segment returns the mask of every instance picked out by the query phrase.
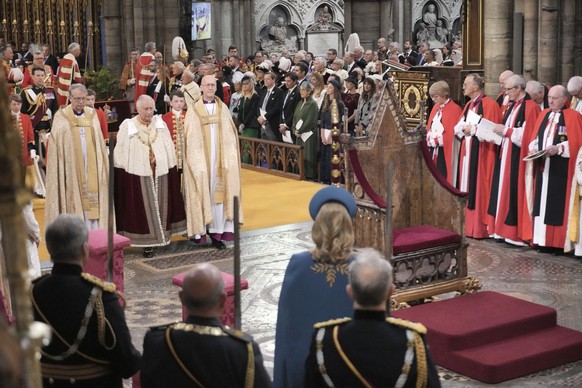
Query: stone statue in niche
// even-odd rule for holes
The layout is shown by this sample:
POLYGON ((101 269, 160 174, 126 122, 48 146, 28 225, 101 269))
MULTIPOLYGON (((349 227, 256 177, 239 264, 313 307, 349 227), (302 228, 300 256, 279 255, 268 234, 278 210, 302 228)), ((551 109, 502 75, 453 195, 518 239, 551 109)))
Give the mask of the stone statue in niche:
POLYGON ((287 29, 285 25, 285 21, 283 17, 279 17, 275 23, 270 27, 269 33, 269 37, 274 41, 276 45, 284 45, 287 37, 287 29))
POLYGON ((323 30, 329 29, 330 24, 332 20, 332 16, 327 5, 325 5, 319 14, 318 19, 317 18, 319 25, 320 29, 323 30))
POLYGON ((436 31, 436 38, 440 43, 444 45, 448 42, 448 38, 449 32, 446 27, 445 28, 442 20, 437 20, 436 31))
POLYGON ((435 5, 430 3, 427 7, 427 10, 423 16, 423 21, 427 28, 428 33, 429 41, 436 40, 436 32, 437 16, 435 12, 435 5))
MULTIPOLYGON (((261 49, 269 53, 275 53, 279 56, 283 51, 287 51, 291 53, 295 53, 297 49, 296 45, 297 39, 296 33, 292 27, 287 26, 286 19, 279 13, 275 14, 274 21, 271 26, 267 26, 263 29, 259 39, 261 49)), ((274 20, 272 16, 270 20, 274 20)))

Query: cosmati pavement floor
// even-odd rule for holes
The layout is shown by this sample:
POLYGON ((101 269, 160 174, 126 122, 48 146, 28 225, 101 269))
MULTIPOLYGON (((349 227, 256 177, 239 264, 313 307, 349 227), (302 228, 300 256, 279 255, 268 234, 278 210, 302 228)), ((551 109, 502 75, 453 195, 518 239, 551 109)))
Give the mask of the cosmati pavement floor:
MULTIPOLYGON (((571 256, 558 256, 538 252, 530 248, 515 248, 503 243, 486 240, 480 241, 469 239, 469 275, 477 277, 481 282, 484 290, 492 290, 554 308, 558 311, 559 324, 582 332, 582 261, 571 256)), ((233 251, 231 242, 226 250, 219 251, 207 246, 198 246, 186 241, 178 241, 158 251, 154 258, 144 260, 139 249, 130 249, 125 251, 125 293, 128 303, 126 314, 135 345, 141 350, 144 335, 149 327, 181 320, 181 309, 177 294, 178 289, 171 284, 171 277, 186 270, 193 264, 210 260, 224 272, 233 273, 233 251)), ((242 292, 242 328, 252 335, 261 347, 267 368, 272 372, 273 362, 275 329, 278 297, 286 266, 291 254, 312 248, 310 233, 311 223, 304 223, 241 233, 241 275, 249 281, 249 289, 242 292)), ((582 360, 499 384, 500 387, 548 386, 582 387, 582 360)), ((439 367, 442 385, 446 387, 475 387, 488 385, 470 379, 439 367)), ((445 294, 440 298, 452 297, 445 294)))

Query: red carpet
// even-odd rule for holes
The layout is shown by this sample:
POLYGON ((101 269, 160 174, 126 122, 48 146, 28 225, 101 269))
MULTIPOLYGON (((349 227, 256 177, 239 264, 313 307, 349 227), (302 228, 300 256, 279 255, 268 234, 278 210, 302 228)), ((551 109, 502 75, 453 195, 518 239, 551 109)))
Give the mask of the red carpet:
POLYGON ((582 359, 582 333, 557 325, 556 313, 554 309, 494 292, 484 291, 447 300, 417 306, 407 309, 394 312, 393 316, 424 324, 428 330, 427 339, 436 364, 471 378, 487 383, 498 383, 549 368, 582 359))

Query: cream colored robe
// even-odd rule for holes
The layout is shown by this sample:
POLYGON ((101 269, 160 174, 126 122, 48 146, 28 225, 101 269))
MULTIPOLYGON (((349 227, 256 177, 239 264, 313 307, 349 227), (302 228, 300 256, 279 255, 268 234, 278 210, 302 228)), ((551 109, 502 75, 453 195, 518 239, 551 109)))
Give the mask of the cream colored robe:
MULTIPOLYGON (((63 107, 55 115, 53 121, 48 148, 46 184, 45 227, 49 225, 60 213, 74 213, 84 220, 81 192, 78 183, 76 173, 74 151, 74 142, 70 126, 63 107)), ((91 108, 85 108, 84 116, 93 115, 93 124, 92 128, 96 146, 97 167, 99 191, 99 220, 98 224, 100 229, 107 229, 108 221, 109 164, 107 151, 97 116, 91 108)))
MULTIPOLYGON (((202 125, 196 109, 187 109, 185 121, 185 149, 183 179, 188 231, 189 236, 206 235, 206 226, 212 222, 211 202, 208 174, 208 168, 205 155, 206 149, 202 132, 202 125)), ((228 107, 219 99, 215 97, 216 104, 222 104, 220 143, 222 147, 221 156, 222 174, 225 186, 224 209, 226 220, 234 220, 233 201, 234 195, 239 197, 239 218, 241 225, 243 221, 241 193, 240 166, 240 158, 238 138, 238 133, 230 114, 228 107)))

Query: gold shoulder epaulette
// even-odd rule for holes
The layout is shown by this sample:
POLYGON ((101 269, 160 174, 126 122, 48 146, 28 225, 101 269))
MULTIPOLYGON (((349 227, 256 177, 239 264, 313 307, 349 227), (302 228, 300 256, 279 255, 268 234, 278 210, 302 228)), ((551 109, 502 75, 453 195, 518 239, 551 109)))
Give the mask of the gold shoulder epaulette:
POLYGON ((352 319, 348 317, 343 317, 345 318, 339 318, 317 323, 314 324, 314 329, 319 329, 324 327, 340 325, 351 321, 352 319))
POLYGON ((229 335, 236 338, 246 342, 250 342, 252 341, 252 337, 248 334, 240 330, 224 325, 222 325, 222 330, 229 335))
POLYGON ((413 330, 421 334, 426 334, 427 330, 425 326, 424 325, 420 323, 416 323, 401 319, 398 318, 388 317, 387 316, 386 321, 389 323, 398 326, 413 330))
POLYGON ((104 290, 106 291, 115 293, 116 291, 116 287, 114 283, 108 282, 101 279, 93 275, 86 273, 82 272, 84 273, 81 273, 81 277, 87 281, 100 287, 104 290))

